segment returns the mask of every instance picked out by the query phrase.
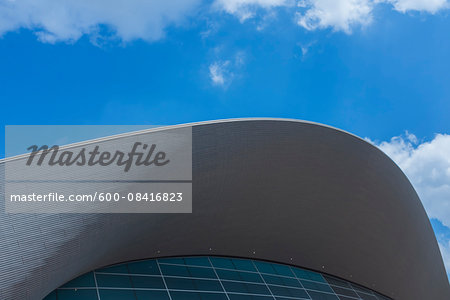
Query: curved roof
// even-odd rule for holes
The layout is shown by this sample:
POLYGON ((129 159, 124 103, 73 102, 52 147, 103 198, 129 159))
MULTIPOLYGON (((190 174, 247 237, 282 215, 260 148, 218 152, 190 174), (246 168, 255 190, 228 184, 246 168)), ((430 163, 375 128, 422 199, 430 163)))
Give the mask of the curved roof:
MULTIPOLYGON (((60 285, 81 274, 106 265, 144 258, 195 255, 217 255, 261 259, 294 265, 330 274, 367 287, 398 300, 433 299, 450 299, 450 289, 437 243, 427 216, 416 193, 405 175, 385 154, 370 144, 348 133, 314 123, 286 120, 264 119, 246 119, 181 125, 192 126, 193 150, 193 214, 175 214, 17 215, 0 213, 0 249, 7 249, 0 256, 0 299, 40 299, 60 285), (26 228, 42 228, 33 234, 26 228)), ((156 130, 170 130, 174 127, 167 127, 156 130)))

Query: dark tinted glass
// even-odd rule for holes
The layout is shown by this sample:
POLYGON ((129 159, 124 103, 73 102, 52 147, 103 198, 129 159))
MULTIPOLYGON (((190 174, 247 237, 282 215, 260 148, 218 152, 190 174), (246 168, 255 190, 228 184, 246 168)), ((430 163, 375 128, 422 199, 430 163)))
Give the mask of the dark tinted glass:
POLYGON ((78 277, 65 284, 48 295, 44 300, 198 300, 284 300, 288 299, 309 300, 391 300, 384 296, 380 296, 369 289, 353 284, 341 279, 299 268, 255 260, 204 256, 202 257, 186 257, 155 259, 125 263, 98 269, 78 277))

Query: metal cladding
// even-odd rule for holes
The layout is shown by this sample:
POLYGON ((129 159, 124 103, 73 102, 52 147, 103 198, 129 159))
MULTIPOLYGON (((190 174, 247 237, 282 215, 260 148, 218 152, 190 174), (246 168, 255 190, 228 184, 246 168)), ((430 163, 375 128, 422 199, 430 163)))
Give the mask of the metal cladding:
MULTIPOLYGON (((333 275, 369 288, 397 300, 450 299, 450 289, 440 252, 428 218, 416 193, 407 178, 389 158, 374 146, 350 134, 322 125, 297 121, 269 119, 245 119, 182 125, 192 127, 193 148, 192 152, 193 214, 12 214, 0 213, 0 299, 41 299, 54 289, 83 273, 108 265, 138 259, 173 256, 208 255, 230 256, 266 260, 302 267, 333 275)), ((5 201, 3 187, 1 200, 5 201)))

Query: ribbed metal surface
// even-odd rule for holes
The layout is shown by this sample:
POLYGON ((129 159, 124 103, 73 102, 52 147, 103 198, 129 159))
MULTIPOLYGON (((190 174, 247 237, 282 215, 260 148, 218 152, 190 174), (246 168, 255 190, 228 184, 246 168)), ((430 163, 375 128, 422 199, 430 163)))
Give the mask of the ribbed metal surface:
MULTIPOLYGON (((23 299, 38 300, 57 287, 79 275, 103 266, 130 260, 165 256, 216 255, 253 258, 273 261, 311 269, 330 274, 367 287, 397 300, 450 299, 449 286, 436 240, 425 212, 411 184, 395 164, 376 148, 353 136, 331 128, 309 123, 277 120, 248 120, 193 125, 193 214, 108 215, 66 214, 53 215, 13 214, 0 213, 0 299, 23 299)), ((3 186, 1 200, 5 200, 3 186)))

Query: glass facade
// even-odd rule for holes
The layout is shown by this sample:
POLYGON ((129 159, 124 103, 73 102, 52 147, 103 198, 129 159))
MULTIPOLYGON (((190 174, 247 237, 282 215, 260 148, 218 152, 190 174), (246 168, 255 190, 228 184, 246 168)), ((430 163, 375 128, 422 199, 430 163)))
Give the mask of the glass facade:
POLYGON ((153 259, 120 264, 96 270, 83 275, 65 284, 48 295, 44 300, 219 300, 274 300, 301 299, 324 300, 386 300, 390 299, 370 290, 337 278, 295 267, 255 260, 220 257, 197 256, 199 257, 188 257, 153 259))

